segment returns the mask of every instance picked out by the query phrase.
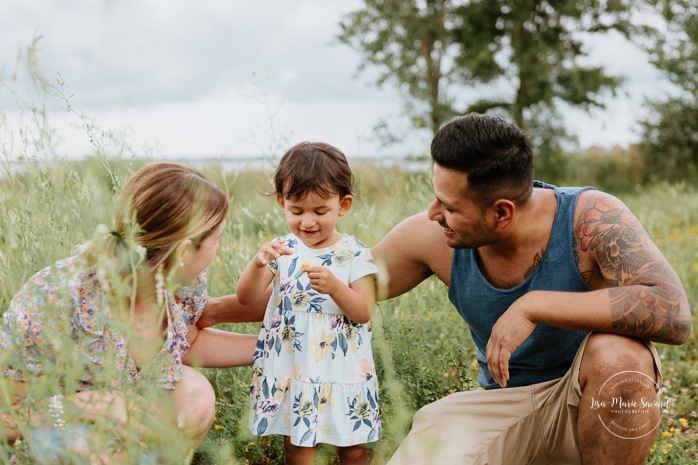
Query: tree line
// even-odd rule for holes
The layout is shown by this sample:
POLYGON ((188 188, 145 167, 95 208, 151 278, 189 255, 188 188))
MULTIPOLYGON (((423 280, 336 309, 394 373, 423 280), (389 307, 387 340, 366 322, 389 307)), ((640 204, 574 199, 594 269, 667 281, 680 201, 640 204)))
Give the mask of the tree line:
POLYGON ((650 117, 640 122, 642 130, 643 181, 663 180, 676 181, 698 179, 698 6, 695 0, 577 0, 573 2, 545 0, 365 0, 361 8, 347 14, 340 22, 339 40, 361 53, 364 58, 363 68, 371 66, 379 71, 377 85, 396 85, 403 95, 405 115, 414 128, 435 133, 441 125, 454 116, 472 111, 498 114, 514 121, 529 133, 539 158, 537 166, 550 174, 562 165, 565 141, 572 138, 562 123, 561 107, 572 106, 588 110, 605 108, 607 97, 623 90, 625 76, 612 74, 589 60, 586 44, 589 39, 614 33, 637 45, 647 53, 653 66, 662 71, 676 88, 671 97, 645 102, 652 110, 650 117), (503 84, 512 91, 496 93, 496 97, 463 100, 464 88, 480 89, 503 84))

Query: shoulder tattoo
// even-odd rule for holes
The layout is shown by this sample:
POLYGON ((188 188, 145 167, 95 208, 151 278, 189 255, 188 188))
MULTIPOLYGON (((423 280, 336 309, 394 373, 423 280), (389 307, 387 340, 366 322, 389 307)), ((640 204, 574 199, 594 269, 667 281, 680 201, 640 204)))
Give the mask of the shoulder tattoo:
POLYGON ((642 239, 642 229, 636 218, 625 208, 608 198, 600 197, 594 200, 593 206, 587 208, 581 213, 575 236, 578 245, 575 249, 576 259, 579 260, 579 253, 591 250, 595 253, 598 264, 609 286, 617 286, 636 276, 641 266, 653 262, 642 239))

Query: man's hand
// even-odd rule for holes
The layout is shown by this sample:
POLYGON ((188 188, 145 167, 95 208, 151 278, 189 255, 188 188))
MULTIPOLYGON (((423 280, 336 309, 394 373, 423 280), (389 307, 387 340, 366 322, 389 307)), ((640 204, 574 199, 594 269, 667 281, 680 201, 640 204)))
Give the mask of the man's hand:
POLYGON ((495 382, 499 383, 501 387, 505 388, 509 377, 509 361, 516 348, 527 339, 537 324, 528 318, 525 310, 528 293, 514 302, 509 308, 499 319, 493 327, 486 349, 487 364, 491 375, 495 382))

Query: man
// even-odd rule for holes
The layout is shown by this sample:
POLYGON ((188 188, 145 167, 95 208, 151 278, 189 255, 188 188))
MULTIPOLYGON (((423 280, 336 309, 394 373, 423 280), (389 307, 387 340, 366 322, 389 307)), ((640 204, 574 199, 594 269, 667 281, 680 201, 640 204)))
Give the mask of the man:
POLYGON ((661 383, 659 360, 651 341, 680 345, 687 340, 691 325, 688 301, 679 278, 626 206, 615 197, 591 188, 563 189, 533 181, 533 163, 529 140, 518 127, 499 118, 471 113, 446 124, 432 141, 434 199, 427 212, 410 217, 397 225, 371 252, 385 263, 389 278, 387 299, 402 294, 433 274, 449 286, 449 298, 468 325, 478 350, 481 389, 453 394, 422 408, 415 416, 411 430, 388 464, 568 464, 644 463, 656 435, 660 414, 657 383, 661 383))

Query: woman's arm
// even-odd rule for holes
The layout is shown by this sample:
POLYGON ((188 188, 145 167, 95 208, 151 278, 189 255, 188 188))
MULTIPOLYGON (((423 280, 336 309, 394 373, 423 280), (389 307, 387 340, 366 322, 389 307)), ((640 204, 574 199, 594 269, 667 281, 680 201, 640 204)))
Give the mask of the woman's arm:
POLYGON ((182 359, 185 365, 209 368, 223 368, 248 365, 252 364, 254 351, 257 340, 257 335, 235 333, 209 328, 201 329, 192 325, 188 327, 187 340, 190 344, 190 348, 182 359))
POLYGON ((267 303, 271 295, 271 287, 268 287, 261 297, 256 303, 248 305, 243 305, 239 300, 236 294, 217 297, 208 297, 205 308, 200 317, 196 322, 197 328, 206 328, 221 323, 232 323, 255 322, 262 321, 265 311, 267 303))

